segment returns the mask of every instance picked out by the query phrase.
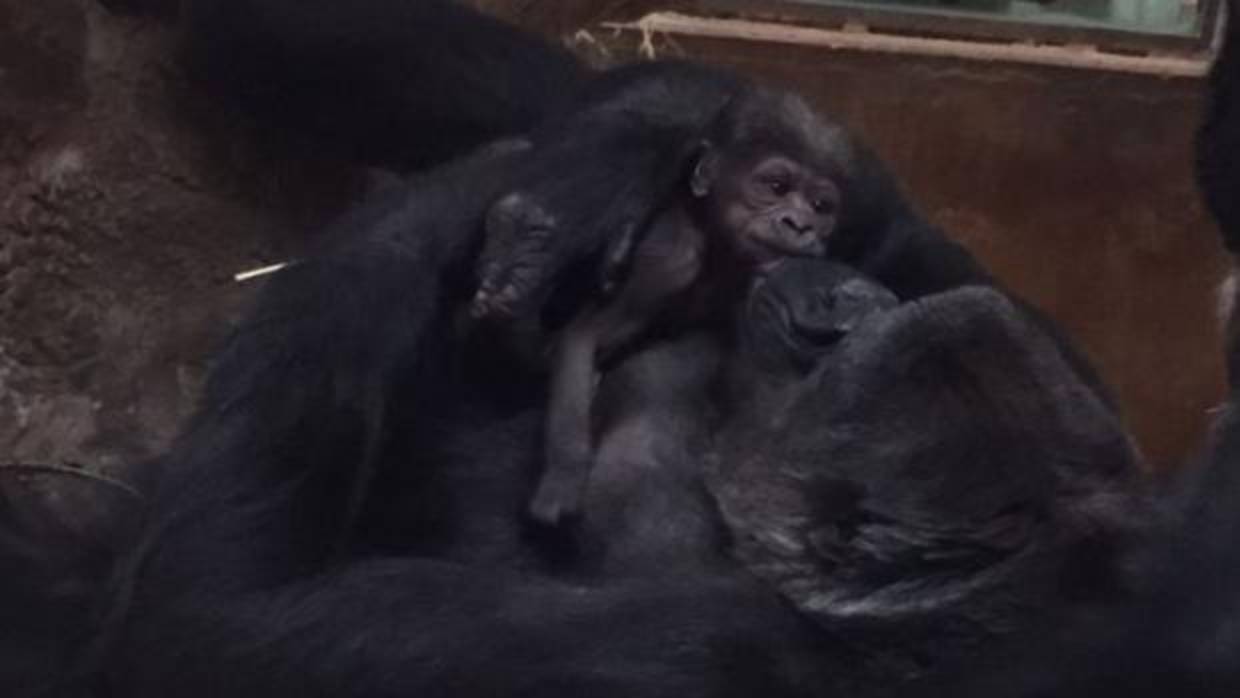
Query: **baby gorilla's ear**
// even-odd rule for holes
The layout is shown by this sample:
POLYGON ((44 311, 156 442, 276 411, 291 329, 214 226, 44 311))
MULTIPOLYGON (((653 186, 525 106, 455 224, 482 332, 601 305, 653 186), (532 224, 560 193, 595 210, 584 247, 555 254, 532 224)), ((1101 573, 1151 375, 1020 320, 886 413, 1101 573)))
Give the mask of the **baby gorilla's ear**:
POLYGON ((711 141, 703 140, 697 145, 696 162, 690 180, 691 193, 697 198, 704 198, 710 194, 718 177, 720 166, 720 159, 717 151, 711 141))

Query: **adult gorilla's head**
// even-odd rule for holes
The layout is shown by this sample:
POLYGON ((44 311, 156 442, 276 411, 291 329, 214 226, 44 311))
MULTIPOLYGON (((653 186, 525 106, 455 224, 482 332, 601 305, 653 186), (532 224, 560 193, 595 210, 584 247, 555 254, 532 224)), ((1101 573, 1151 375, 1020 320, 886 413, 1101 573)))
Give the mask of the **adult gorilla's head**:
POLYGON ((1138 458, 1120 422, 1065 362, 1056 345, 997 291, 969 287, 897 306, 885 302, 833 329, 820 321, 845 298, 874 297, 874 285, 858 280, 825 293, 811 282, 813 261, 781 267, 751 294, 736 360, 730 372, 733 402, 741 404, 720 433, 713 476, 715 493, 734 536, 737 556, 805 612, 832 629, 877 649, 885 673, 915 675, 1020 624, 1027 612, 1061 601, 1110 591, 1126 540, 1136 530, 1138 458))
POLYGON ((757 423, 769 428, 777 427, 801 392, 813 384, 806 378, 828 362, 824 360, 838 348, 841 339, 863 323, 869 316, 894 308, 899 302, 894 294, 873 280, 848 266, 824 260, 788 258, 767 273, 756 277, 737 320, 736 345, 726 373, 730 395, 724 402, 730 411, 729 422, 753 428, 757 423))

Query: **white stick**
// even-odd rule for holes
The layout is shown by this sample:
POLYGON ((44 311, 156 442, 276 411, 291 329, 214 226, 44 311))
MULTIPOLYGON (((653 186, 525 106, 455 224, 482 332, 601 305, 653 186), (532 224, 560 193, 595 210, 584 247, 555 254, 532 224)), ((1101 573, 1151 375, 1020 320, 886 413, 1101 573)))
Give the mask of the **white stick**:
POLYGON ((1171 77, 1201 77, 1208 72, 1210 61, 1208 51, 1186 57, 1153 55, 1137 56, 1106 53, 1089 46, 1032 46, 1018 43, 1002 44, 875 33, 849 28, 839 30, 744 20, 698 17, 672 12, 656 12, 630 23, 603 23, 604 27, 618 31, 635 31, 640 33, 644 53, 651 34, 669 34, 683 36, 816 46, 833 49, 933 56, 966 59, 1001 61, 1072 68, 1080 68, 1171 77))
POLYGON ((280 271, 291 264, 289 261, 275 264, 238 273, 234 275, 234 280, 239 283, 244 282, 280 271))

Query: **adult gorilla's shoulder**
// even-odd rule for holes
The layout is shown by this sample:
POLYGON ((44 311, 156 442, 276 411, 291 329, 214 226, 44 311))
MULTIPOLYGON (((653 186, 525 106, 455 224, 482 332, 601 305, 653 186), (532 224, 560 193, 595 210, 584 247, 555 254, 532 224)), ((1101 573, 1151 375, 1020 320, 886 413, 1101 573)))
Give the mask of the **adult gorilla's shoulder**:
MULTIPOLYGON (((1141 557, 1140 584, 1134 597, 1121 599, 1101 612, 1055 616, 1051 632, 1018 638, 1003 660, 967 681, 941 687, 938 693, 966 698, 1001 695, 1017 698, 1091 698, 1095 696, 1217 698, 1240 695, 1240 522, 1240 415, 1237 389, 1240 372, 1240 323, 1234 314, 1227 319, 1225 354, 1232 389, 1199 458, 1192 462, 1167 495, 1166 529, 1141 557)), ((1221 51, 1210 73, 1205 117, 1197 142, 1198 183, 1222 234, 1222 242, 1233 257, 1240 248, 1240 210, 1236 193, 1240 178, 1240 22, 1235 22, 1240 3, 1230 0, 1221 51)), ((1223 287, 1233 303, 1238 289, 1234 284, 1223 287)))
POLYGON ((716 473, 721 509, 736 535, 737 556, 825 628, 870 647, 875 683, 893 675, 922 675, 976 655, 997 638, 1033 624, 1046 609, 1115 595, 1124 588, 1123 568, 1148 519, 1136 453, 1120 421, 1068 364, 1054 340, 1002 295, 988 288, 968 287, 928 297, 873 316, 842 340, 783 412, 742 416, 724 432, 716 473))

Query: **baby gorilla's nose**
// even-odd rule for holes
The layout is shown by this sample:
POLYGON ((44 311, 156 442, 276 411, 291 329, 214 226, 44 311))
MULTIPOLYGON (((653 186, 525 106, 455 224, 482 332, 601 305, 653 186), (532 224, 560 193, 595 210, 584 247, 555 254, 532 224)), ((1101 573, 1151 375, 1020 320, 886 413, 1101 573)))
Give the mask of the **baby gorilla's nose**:
POLYGON ((787 229, 798 235, 804 235, 812 231, 813 227, 812 223, 799 215, 791 213, 781 217, 780 222, 787 229))

